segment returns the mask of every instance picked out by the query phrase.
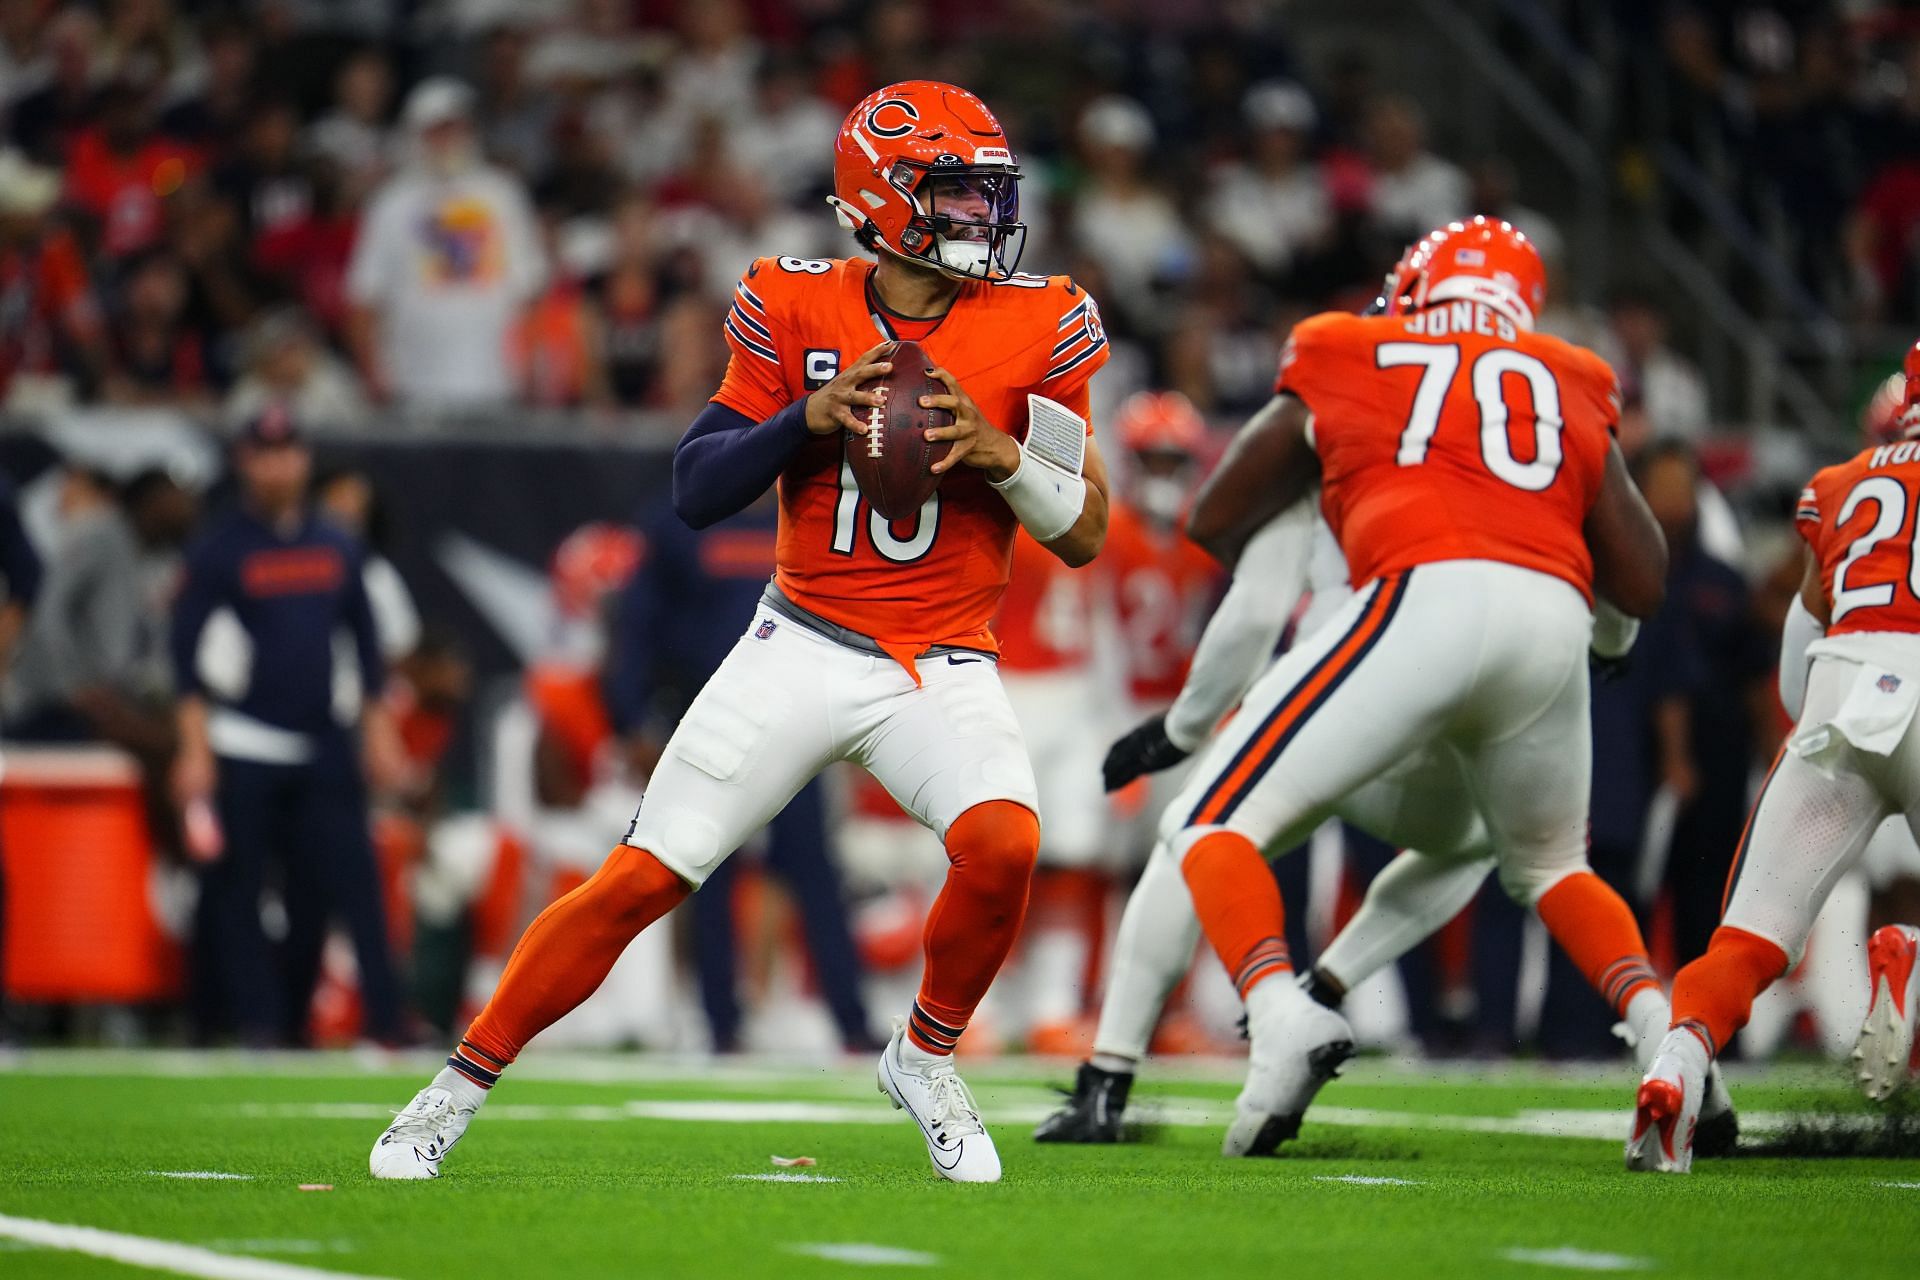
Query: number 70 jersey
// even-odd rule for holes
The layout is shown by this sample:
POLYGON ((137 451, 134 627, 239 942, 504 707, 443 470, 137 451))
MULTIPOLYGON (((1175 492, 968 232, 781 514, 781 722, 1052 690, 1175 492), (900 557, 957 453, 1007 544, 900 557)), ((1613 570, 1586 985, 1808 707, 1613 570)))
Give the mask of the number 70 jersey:
POLYGON ((1920 563, 1915 556, 1915 518, 1920 509, 1920 442, 1907 441, 1868 448, 1850 461, 1818 471, 1799 499, 1795 525, 1815 557, 1830 607, 1829 636, 1873 632, 1920 633, 1920 563))
POLYGON ((1283 352, 1276 390, 1299 397, 1312 412, 1311 438, 1322 465, 1322 509, 1348 560, 1354 586, 1431 561, 1478 559, 1514 564, 1563 579, 1592 599, 1592 561, 1583 526, 1599 492, 1620 403, 1613 371, 1600 357, 1555 337, 1519 330, 1506 317, 1478 303, 1460 301, 1405 316, 1317 315, 1295 326, 1283 352))

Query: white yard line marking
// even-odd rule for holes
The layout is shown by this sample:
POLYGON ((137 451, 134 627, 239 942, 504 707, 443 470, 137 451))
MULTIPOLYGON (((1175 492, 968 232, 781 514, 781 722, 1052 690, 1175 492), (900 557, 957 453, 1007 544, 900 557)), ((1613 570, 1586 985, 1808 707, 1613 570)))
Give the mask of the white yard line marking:
POLYGON ((1920 1189, 1920 1182, 1914 1181, 1882 1181, 1875 1184, 1881 1187, 1897 1189, 1920 1189))
POLYGON ((149 1170, 150 1175, 164 1178, 185 1180, 234 1181, 253 1180, 253 1175, 228 1172, 191 1170, 181 1171, 165 1171, 149 1170))
POLYGON ((1318 1175, 1313 1180, 1320 1182, 1370 1186, 1413 1186, 1422 1185, 1419 1181, 1394 1177, 1358 1175, 1318 1175))
POLYGON ((201 1247, 224 1253, 276 1253, 299 1254, 345 1253, 352 1252, 354 1247, 350 1240, 322 1240, 274 1238, 252 1239, 215 1239, 200 1241, 201 1247))
POLYGON ((788 1172, 770 1172, 768 1173, 740 1174, 731 1175, 736 1180, 782 1183, 838 1183, 843 1180, 838 1177, 812 1174, 788 1172))
POLYGON ((1553 1249, 1531 1249, 1515 1248, 1506 1250, 1499 1256, 1510 1261, 1566 1269, 1593 1271, 1627 1271, 1647 1269, 1652 1265, 1652 1260, 1610 1253, 1593 1252, 1565 1246, 1553 1249))
POLYGON ((80 1226, 0 1215, 0 1237, 44 1248, 72 1252, 119 1262, 127 1265, 211 1280, 379 1280, 375 1277, 318 1269, 295 1264, 221 1253, 197 1246, 80 1226))
POLYGON ((922 1252, 868 1243, 839 1243, 798 1244, 786 1246, 788 1251, 822 1259, 856 1265, 889 1266, 933 1266, 941 1260, 938 1256, 922 1252))
MULTIPOLYGON (((540 1122, 559 1121, 605 1122, 632 1119, 727 1123, 803 1123, 894 1125, 902 1123, 891 1109, 867 1102, 761 1101, 746 1099, 636 1100, 617 1105, 492 1104, 482 1114, 493 1120, 540 1122)), ((1525 1110, 1514 1116, 1473 1116, 1362 1108, 1322 1106, 1310 1111, 1307 1122, 1347 1127, 1479 1132, 1555 1138, 1622 1141, 1630 1124, 1629 1112, 1573 1108, 1525 1110)), ((392 1109, 374 1103, 245 1103, 219 1110, 255 1118, 288 1119, 391 1120, 392 1109)), ((1213 1127, 1225 1124, 1232 1114, 1230 1102, 1164 1096, 1141 1108, 1141 1119, 1150 1124, 1189 1127, 1213 1127)), ((1011 1125, 1035 1123, 1050 1114, 1058 1104, 1041 1103, 994 1105, 989 1097, 987 1112, 995 1122, 1011 1125)), ((1742 1113, 1742 1131, 1755 1135, 1780 1131, 1794 1118, 1782 1113, 1742 1113)))

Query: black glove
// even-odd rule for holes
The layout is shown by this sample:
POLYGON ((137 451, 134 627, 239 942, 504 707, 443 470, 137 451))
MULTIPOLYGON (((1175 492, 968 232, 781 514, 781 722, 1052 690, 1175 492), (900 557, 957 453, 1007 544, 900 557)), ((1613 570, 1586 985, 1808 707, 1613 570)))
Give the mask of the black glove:
POLYGON ((1106 792, 1117 791, 1141 776, 1166 769, 1188 758, 1190 753, 1171 742, 1165 730, 1165 715, 1152 716, 1118 739, 1109 750, 1101 767, 1106 792))
POLYGON ((1630 670, 1632 663, 1632 651, 1609 659, 1590 649, 1589 654, 1590 669, 1593 675, 1603 682, 1613 682, 1619 680, 1630 670))

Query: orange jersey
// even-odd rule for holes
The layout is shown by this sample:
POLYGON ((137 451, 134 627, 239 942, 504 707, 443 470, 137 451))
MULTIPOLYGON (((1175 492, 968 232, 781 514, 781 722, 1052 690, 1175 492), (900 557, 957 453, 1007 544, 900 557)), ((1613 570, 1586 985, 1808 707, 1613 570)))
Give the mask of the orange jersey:
POLYGON ((1021 529, 1015 536, 1011 577, 992 628, 999 645, 1002 669, 1031 673, 1082 669, 1090 662, 1093 621, 1091 590, 1094 575, 1070 568, 1021 529))
POLYGON ((1109 527, 1101 563, 1112 586, 1114 606, 1125 647, 1126 676, 1132 697, 1139 703, 1170 705, 1180 692, 1207 613, 1218 596, 1222 578, 1221 566, 1178 530, 1159 526, 1128 506, 1118 502, 1111 507, 1109 527))
MULTIPOLYGON (((866 260, 804 260, 784 257, 757 259, 739 284, 724 327, 732 358, 715 401, 760 422, 832 379, 842 367, 887 337, 912 338, 956 378, 992 424, 1020 439, 1027 429, 1027 394, 1038 393, 1088 416, 1088 379, 1108 358, 1107 340, 1094 301, 1066 277, 1017 276, 998 283, 965 282, 947 315, 933 322, 889 315, 868 286, 875 264, 866 260)), ((990 625, 1006 584, 1017 521, 978 468, 952 470, 915 519, 890 523, 870 512, 844 459, 844 433, 808 440, 780 477, 776 583, 796 604, 901 651, 948 643, 994 650, 990 625)))
POLYGON ((1915 563, 1913 512, 1920 503, 1920 442, 1910 441, 1871 447, 1850 461, 1820 470, 1801 495, 1795 522, 1819 565, 1823 588, 1830 605, 1829 636, 1866 632, 1920 632, 1920 572, 1915 563))
POLYGON ((1614 374, 1600 357, 1551 336, 1519 330, 1503 316, 1478 303, 1454 301, 1401 317, 1325 313, 1297 324, 1285 346, 1276 390, 1298 396, 1312 410, 1312 438, 1322 466, 1322 508, 1349 562, 1354 586, 1430 561, 1481 559, 1513 564, 1564 579, 1592 599, 1592 563, 1583 524, 1599 492, 1619 406, 1614 374))

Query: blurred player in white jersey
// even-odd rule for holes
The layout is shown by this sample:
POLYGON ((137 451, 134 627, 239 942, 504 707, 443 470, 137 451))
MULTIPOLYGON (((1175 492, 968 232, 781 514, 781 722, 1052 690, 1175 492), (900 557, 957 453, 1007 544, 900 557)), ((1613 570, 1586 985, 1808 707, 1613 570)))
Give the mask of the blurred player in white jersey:
POLYGON ((1012 573, 992 628, 999 643, 1001 680, 1032 758, 1039 799, 1040 845, 1025 924, 1009 985, 1012 1000, 991 1002, 996 1023, 1011 1013, 1021 1022, 1028 1049, 1037 1053, 1068 1054, 1084 1051, 1083 1016, 1091 995, 1091 970, 1102 933, 1110 834, 1106 800, 1099 786, 1099 750, 1110 711, 1095 670, 1095 573, 1074 572, 1022 531, 1015 539, 1012 573))

